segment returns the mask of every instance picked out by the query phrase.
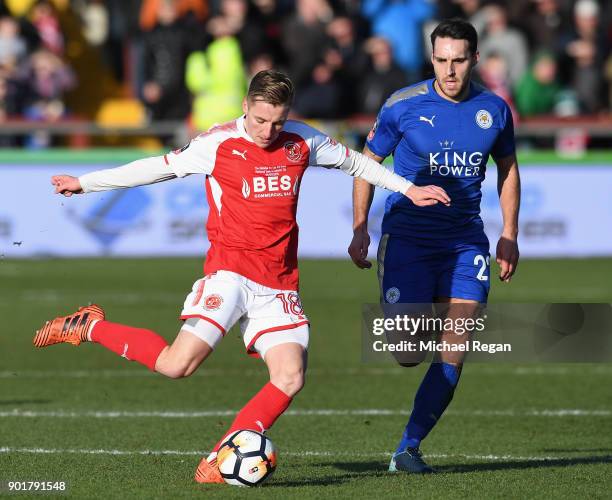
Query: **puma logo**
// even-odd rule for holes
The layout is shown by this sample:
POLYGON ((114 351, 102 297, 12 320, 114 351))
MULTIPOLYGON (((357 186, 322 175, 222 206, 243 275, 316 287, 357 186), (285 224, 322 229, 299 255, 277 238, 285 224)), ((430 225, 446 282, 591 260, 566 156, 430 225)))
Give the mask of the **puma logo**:
POLYGON ((124 345, 124 350, 122 355, 121 356, 121 357, 127 359, 125 360, 131 361, 130 358, 129 359, 127 355, 128 347, 129 347, 127 343, 125 344, 124 345))
POLYGON ((265 433, 266 430, 261 421, 257 420, 255 422, 261 430, 261 433, 265 433))
POLYGON ((247 150, 245 150, 242 152, 239 151, 235 149, 232 150, 232 155, 236 155, 242 157, 246 162, 246 156, 247 150))
POLYGON ((433 121, 436 116, 437 115, 434 115, 429 119, 423 116, 420 116, 419 119, 420 121, 424 121, 428 123, 433 127, 434 127, 433 121))

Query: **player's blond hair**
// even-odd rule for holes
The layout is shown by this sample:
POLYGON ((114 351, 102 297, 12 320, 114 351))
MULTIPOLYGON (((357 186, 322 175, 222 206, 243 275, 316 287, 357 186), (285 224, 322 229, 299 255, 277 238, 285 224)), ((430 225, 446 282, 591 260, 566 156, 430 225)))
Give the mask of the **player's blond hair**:
POLYGON ((264 70, 256 74, 250 83, 247 95, 247 100, 251 102, 258 101, 262 101, 277 106, 291 105, 294 97, 294 86, 288 76, 281 72, 274 70, 264 70))

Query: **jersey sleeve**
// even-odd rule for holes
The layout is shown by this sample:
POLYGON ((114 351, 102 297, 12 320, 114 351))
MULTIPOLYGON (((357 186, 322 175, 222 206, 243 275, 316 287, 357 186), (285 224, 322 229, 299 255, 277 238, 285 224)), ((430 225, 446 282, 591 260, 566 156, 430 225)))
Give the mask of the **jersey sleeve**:
POLYGON ((367 138, 366 145, 371 152, 380 157, 384 158, 392 154, 400 141, 402 136, 399 126, 398 119, 394 111, 394 107, 387 102, 381 109, 378 115, 375 123, 367 138))
POLYGON ((349 154, 348 148, 321 132, 315 131, 318 133, 312 137, 311 152, 309 162, 309 166, 320 166, 328 168, 337 168, 344 163, 349 154))
POLYGON ((515 144, 513 120, 511 111, 508 105, 505 102, 501 111, 501 116, 503 127, 491 151, 491 154, 494 160, 506 157, 514 153, 515 151, 515 144))
POLYGON ((309 155, 308 166, 321 166, 327 168, 339 168, 345 161, 349 155, 349 151, 347 147, 339 143, 324 133, 302 122, 296 121, 289 121, 285 127, 285 131, 299 135, 307 143, 309 150, 309 155))
POLYGON ((163 156, 165 162, 178 178, 193 174, 202 174, 211 175, 214 168, 217 149, 221 141, 220 133, 211 132, 213 133, 203 133, 193 139, 181 148, 170 152, 163 156))

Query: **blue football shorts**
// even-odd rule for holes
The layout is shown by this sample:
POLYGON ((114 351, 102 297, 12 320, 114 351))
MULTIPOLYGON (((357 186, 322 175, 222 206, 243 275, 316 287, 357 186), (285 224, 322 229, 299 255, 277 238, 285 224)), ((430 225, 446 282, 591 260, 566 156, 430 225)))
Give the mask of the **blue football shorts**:
POLYGON ((378 253, 378 274, 381 291, 381 303, 424 303, 431 303, 442 297, 466 299, 486 303, 490 287, 490 266, 489 243, 485 235, 465 240, 421 241, 384 234, 380 242, 378 253))

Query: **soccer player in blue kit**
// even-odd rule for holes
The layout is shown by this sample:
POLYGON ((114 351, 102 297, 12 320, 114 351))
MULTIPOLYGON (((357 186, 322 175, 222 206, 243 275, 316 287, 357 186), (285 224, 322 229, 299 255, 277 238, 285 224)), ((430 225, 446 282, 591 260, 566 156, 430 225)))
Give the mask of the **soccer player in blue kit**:
MULTIPOLYGON (((512 117, 508 105, 499 97, 471 81, 471 72, 478 61, 477 34, 473 26, 460 18, 442 21, 431 34, 433 66, 435 77, 400 90, 391 95, 381 110, 364 149, 365 154, 380 162, 392 153, 396 173, 412 182, 441 186, 452 200, 450 206, 432 201, 430 206, 418 207, 395 192, 387 198, 378 255, 379 278, 382 304, 407 304, 440 303, 450 305, 447 317, 474 317, 487 299, 490 285, 489 243, 480 217, 481 185, 489 156, 493 156, 498 172, 498 189, 503 219, 503 230, 496 248, 496 259, 500 267, 499 279, 508 283, 516 269, 519 256, 517 241, 520 181, 515 149, 512 117)), ((434 472, 423 460, 419 447, 450 403, 462 369, 465 352, 442 352, 436 354, 416 394, 411 415, 388 470, 421 473, 434 472)), ((356 178, 353 191, 354 234, 348 253, 359 268, 371 268, 367 256, 370 239, 367 230, 368 213, 373 197, 373 187, 356 178)), ((458 337, 451 330, 439 332, 438 340, 456 342, 458 337)), ((405 367, 419 363, 403 363, 405 367)))

